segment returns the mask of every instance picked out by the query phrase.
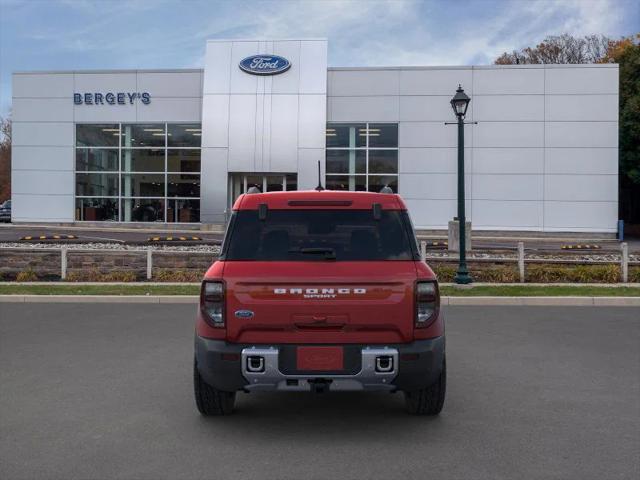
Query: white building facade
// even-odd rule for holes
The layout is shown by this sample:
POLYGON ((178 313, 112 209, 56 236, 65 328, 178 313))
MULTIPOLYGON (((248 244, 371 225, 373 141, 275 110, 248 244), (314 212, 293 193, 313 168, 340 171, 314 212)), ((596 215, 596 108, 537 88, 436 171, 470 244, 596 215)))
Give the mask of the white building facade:
POLYGON ((235 198, 253 184, 266 191, 314 188, 318 182, 317 166, 320 161, 322 181, 328 188, 377 191, 386 184, 404 197, 417 228, 443 229, 456 214, 457 130, 449 101, 460 83, 471 98, 465 127, 465 144, 467 215, 476 230, 558 231, 614 233, 618 225, 618 65, 525 65, 511 66, 328 68, 326 40, 216 40, 207 42, 204 70, 26 72, 13 74, 12 216, 14 222, 98 222, 223 223, 235 198))

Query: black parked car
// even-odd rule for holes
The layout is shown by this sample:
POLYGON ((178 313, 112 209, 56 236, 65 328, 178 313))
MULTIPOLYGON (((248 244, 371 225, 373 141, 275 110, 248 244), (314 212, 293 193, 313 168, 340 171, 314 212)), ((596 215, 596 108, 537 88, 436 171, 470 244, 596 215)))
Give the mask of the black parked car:
POLYGON ((0 222, 11 222, 11 200, 7 200, 1 204, 0 205, 0 222))

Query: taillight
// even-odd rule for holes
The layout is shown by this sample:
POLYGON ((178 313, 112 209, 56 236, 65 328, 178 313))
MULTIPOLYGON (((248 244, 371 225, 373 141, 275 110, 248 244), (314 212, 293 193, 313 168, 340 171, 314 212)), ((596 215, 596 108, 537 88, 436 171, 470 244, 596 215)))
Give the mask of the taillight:
POLYGON ((440 300, 437 282, 433 281, 420 281, 416 283, 416 315, 415 322, 416 328, 426 328, 437 318, 440 305, 440 300))
POLYGON ((225 290, 224 282, 216 281, 209 281, 205 280, 202 284, 200 302, 200 307, 205 320, 210 326, 218 328, 225 326, 224 304, 225 290))

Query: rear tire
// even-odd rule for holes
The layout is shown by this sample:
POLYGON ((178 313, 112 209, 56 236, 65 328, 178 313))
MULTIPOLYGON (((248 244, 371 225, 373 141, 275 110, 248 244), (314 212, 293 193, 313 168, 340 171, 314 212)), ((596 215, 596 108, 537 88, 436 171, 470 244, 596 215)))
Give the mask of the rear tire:
POLYGON ((218 390, 206 383, 199 373, 196 361, 194 360, 194 365, 193 374, 195 399, 198 410, 203 416, 218 415, 227 415, 232 413, 234 408, 236 393, 218 390))
POLYGON ((431 386, 415 391, 404 391, 406 409, 408 413, 415 415, 438 415, 442 410, 444 403, 446 391, 446 359, 443 361, 442 370, 437 380, 431 386))

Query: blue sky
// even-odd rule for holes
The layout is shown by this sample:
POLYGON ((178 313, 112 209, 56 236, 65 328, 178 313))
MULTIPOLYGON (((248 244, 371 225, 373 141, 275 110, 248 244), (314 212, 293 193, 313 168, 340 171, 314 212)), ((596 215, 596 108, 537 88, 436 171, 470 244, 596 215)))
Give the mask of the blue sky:
POLYGON ((206 38, 286 38, 325 37, 329 39, 329 65, 334 66, 357 65, 445 65, 488 64, 501 52, 535 44, 547 35, 566 32, 578 35, 602 33, 614 37, 640 32, 640 3, 636 0, 415 0, 347 0, 262 1, 240 0, 219 1, 191 0, 0 0, 0 115, 7 115, 11 102, 11 71, 130 68, 167 68, 202 67, 206 38))

